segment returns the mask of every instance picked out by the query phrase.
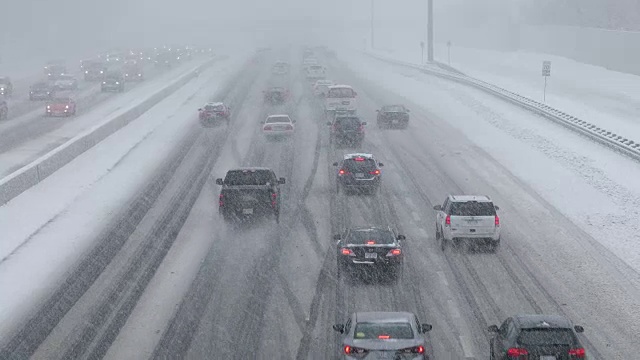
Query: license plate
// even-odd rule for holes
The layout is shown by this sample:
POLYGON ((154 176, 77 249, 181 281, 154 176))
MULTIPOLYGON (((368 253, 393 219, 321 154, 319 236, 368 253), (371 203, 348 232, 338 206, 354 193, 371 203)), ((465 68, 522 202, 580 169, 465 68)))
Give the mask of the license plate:
POLYGON ((368 259, 377 259, 377 253, 365 253, 365 258, 368 259))
POLYGON ((254 214, 253 213, 253 209, 251 208, 247 209, 243 209, 243 214, 248 215, 254 214))
POLYGON ((355 177, 358 178, 364 178, 364 173, 355 173, 355 177))
POLYGON ((539 359, 542 360, 555 360, 558 359, 554 356, 540 356, 539 359))

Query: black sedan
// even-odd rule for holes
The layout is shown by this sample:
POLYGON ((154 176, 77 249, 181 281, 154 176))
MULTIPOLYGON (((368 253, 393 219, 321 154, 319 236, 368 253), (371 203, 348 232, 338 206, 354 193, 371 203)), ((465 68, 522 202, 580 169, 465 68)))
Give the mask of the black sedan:
POLYGON ((379 128, 384 128, 395 127, 406 128, 408 125, 410 117, 410 110, 403 105, 387 105, 378 110, 377 111, 377 124, 379 128))
POLYGON ((343 272, 361 271, 368 275, 398 279, 402 276, 403 262, 403 256, 402 241, 405 240, 405 236, 396 234, 390 227, 385 228, 381 227, 361 227, 348 229, 344 234, 335 235, 333 239, 337 240, 337 256, 338 276, 341 277, 343 272))
POLYGON ((55 89, 47 82, 40 82, 33 84, 30 88, 29 98, 31 101, 38 100, 47 100, 52 99, 55 93, 55 89))
POLYGON ((264 100, 272 105, 276 105, 285 103, 289 97, 289 91, 282 87, 273 87, 264 91, 264 100))

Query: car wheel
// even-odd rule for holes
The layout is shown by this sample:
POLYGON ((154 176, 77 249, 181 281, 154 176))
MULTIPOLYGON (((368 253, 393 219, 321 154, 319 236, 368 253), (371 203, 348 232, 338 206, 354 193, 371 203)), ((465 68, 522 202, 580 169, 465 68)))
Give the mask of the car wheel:
POLYGON ((489 356, 490 360, 495 360, 494 352, 493 350, 493 346, 490 342, 490 355, 489 353, 490 357, 489 356))
POLYGON ((441 232, 440 234, 441 250, 444 252, 448 244, 447 240, 445 238, 441 232))

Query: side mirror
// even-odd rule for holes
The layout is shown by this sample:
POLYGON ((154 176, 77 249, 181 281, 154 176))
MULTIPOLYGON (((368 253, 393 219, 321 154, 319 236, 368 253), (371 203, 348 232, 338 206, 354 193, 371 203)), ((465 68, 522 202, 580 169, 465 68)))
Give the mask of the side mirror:
POLYGON ((221 178, 217 178, 216 180, 216 184, 219 185, 223 185, 223 179, 221 178))
POLYGON ((334 331, 338 332, 342 334, 344 333, 344 325, 342 324, 336 324, 332 326, 334 330, 334 331))
POLYGON ((385 165, 382 163, 378 163, 378 166, 382 167, 385 165))
POLYGON ((331 126, 333 124, 331 122, 327 122, 326 124, 327 126, 331 126))
POLYGON ((495 210, 498 211, 500 209, 499 206, 496 206, 494 205, 495 210))
POLYGON ((279 178, 278 183, 280 184, 284 184, 286 183, 286 179, 284 177, 280 177, 282 178, 279 178))
POLYGON ((576 325, 575 327, 574 325, 574 330, 578 333, 582 333, 584 332, 584 328, 582 326, 576 325))
POLYGON ((438 211, 442 211, 442 206, 440 205, 435 205, 433 208, 433 209, 438 211))
POLYGON ((335 162, 331 165, 336 166, 340 165, 339 164, 338 162, 335 162))
POLYGON ((431 324, 420 324, 420 329, 422 333, 425 333, 431 331, 433 327, 432 326, 431 324))
POLYGON ((488 331, 491 333, 498 333, 499 331, 499 329, 497 325, 492 325, 488 327, 488 331))
POLYGON ((366 124, 367 126, 367 122, 362 122, 361 125, 365 126, 366 124))
POLYGON ((341 235, 339 234, 337 234, 333 236, 333 239, 336 240, 341 240, 341 235))
POLYGON ((403 235, 397 235, 397 239, 400 240, 406 240, 406 237, 403 235))

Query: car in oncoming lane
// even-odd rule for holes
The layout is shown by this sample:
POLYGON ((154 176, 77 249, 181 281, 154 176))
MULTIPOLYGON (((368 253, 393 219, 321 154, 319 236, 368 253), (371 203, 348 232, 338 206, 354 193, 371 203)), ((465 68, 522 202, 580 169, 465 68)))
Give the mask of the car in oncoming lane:
POLYGON ((74 76, 65 74, 58 77, 53 81, 53 87, 58 90, 74 90, 78 89, 78 83, 74 76))
POLYGON ((46 109, 45 116, 70 116, 76 114, 76 102, 71 97, 67 96, 60 95, 55 98, 46 105, 46 109))
POLYGON ((366 192, 374 194, 379 190, 381 182, 381 168, 385 165, 377 161, 372 154, 362 153, 356 153, 352 154, 346 154, 341 162, 336 162, 332 164, 337 168, 336 190, 338 194, 342 188, 346 193, 351 192, 366 192))
POLYGON ((0 76, 0 96, 11 96, 13 93, 13 86, 12 82, 10 78, 6 76, 0 76))
POLYGON ((295 130, 295 120, 293 120, 286 114, 278 114, 274 115, 269 115, 262 123, 262 128, 263 134, 267 137, 274 138, 279 137, 290 136, 294 134, 295 130))
POLYGON ((448 195, 443 204, 444 205, 435 205, 433 209, 437 211, 436 218, 436 241, 440 241, 443 252, 448 244, 453 242, 453 245, 458 245, 463 241, 467 241, 472 245, 479 245, 477 244, 489 245, 491 251, 495 252, 500 244, 500 238, 501 226, 500 219, 497 213, 498 208, 488 196, 482 195, 448 195))
POLYGON ((30 86, 29 99, 33 101, 36 100, 44 100, 51 99, 55 93, 55 89, 47 82, 40 81, 30 86))
POLYGON ((408 312, 356 312, 351 315, 344 324, 333 324, 333 329, 342 335, 340 347, 340 359, 347 360, 372 359, 407 360, 423 360, 430 359, 430 347, 425 337, 427 332, 432 331, 432 325, 420 322, 415 314, 408 312))
POLYGON ((337 256, 337 266, 338 276, 341 277, 345 274, 355 273, 380 278, 393 279, 397 280, 401 278, 403 273, 403 260, 404 256, 403 243, 405 236, 397 234, 389 227, 377 227, 357 227, 348 229, 342 234, 334 234, 334 240, 338 240, 336 244, 337 256))
POLYGON ((576 333, 582 333, 585 329, 581 326, 575 326, 565 317, 558 315, 532 314, 523 314, 510 317, 503 322, 500 327, 496 325, 489 326, 488 331, 494 334, 490 341, 490 360, 509 360, 513 359, 528 360, 569 360, 586 359, 586 352, 576 333))

